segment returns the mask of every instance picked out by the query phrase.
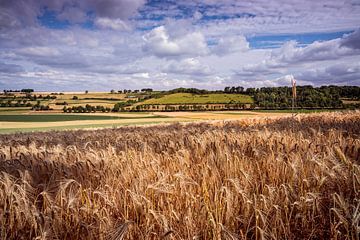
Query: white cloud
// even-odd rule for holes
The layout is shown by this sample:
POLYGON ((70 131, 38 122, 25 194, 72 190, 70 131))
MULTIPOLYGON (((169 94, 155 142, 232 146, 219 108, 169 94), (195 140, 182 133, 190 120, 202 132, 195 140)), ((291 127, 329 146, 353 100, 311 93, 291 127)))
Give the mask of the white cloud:
POLYGON ((249 50, 249 43, 244 36, 237 36, 233 37, 226 37, 228 38, 221 37, 216 45, 212 48, 212 52, 220 56, 222 56, 236 52, 243 52, 249 50))
POLYGON ((144 51, 148 52, 156 56, 161 57, 167 57, 190 56, 195 56, 204 55, 208 53, 208 48, 204 37, 200 32, 189 33, 183 36, 180 36, 176 38, 171 38, 163 25, 154 29, 145 35, 143 37, 145 43, 143 47, 144 51))
POLYGON ((179 15, 183 14, 182 10, 189 10, 195 13, 188 16, 182 15, 183 17, 198 21, 196 29, 207 36, 217 37, 229 35, 275 34, 279 34, 319 32, 332 32, 348 30, 352 30, 359 27, 360 11, 360 4, 355 0, 346 0, 342 1, 324 0, 317 1, 309 0, 296 1, 282 0, 267 0, 245 1, 231 0, 213 1, 193 0, 195 1, 183 0, 179 0, 172 4, 168 4, 160 5, 159 9, 152 6, 145 6, 144 13, 149 17, 155 12, 166 16, 164 19, 156 22, 148 21, 149 25, 165 24, 168 18, 174 18, 179 15), (201 11, 201 16, 195 12, 201 11))
POLYGON ((103 29, 109 29, 121 31, 124 30, 130 30, 130 28, 123 20, 119 19, 101 18, 97 18, 94 23, 95 23, 96 26, 103 29))
POLYGON ((141 73, 134 73, 133 76, 139 78, 149 79, 150 78, 150 74, 148 72, 145 72, 141 73))
MULTIPOLYGON (((307 72, 307 69, 316 66, 327 66, 336 62, 340 62, 345 63, 353 61, 355 59, 359 59, 360 55, 360 49, 357 49, 356 41, 353 40, 359 35, 355 31, 354 33, 337 39, 327 41, 317 42, 317 41, 304 47, 299 46, 295 41, 286 42, 281 48, 272 50, 270 55, 266 56, 263 60, 258 63, 250 63, 242 66, 240 70, 234 72, 239 76, 253 78, 257 78, 261 77, 264 78, 288 73, 292 71, 299 72, 307 72)), ((310 71, 306 75, 311 76, 310 71)), ((316 83, 316 78, 313 79, 316 83)))
POLYGON ((360 5, 348 0, 337 2, 331 0, 311 1, 289 1, 285 0, 273 1, 197 0, 192 1, 182 0, 156 4, 145 4, 145 0, 86 0, 82 1, 64 0, 20 0, 4 1, 0 0, 0 58, 1 84, 6 87, 13 88, 24 86, 42 89, 74 89, 81 90, 85 86, 90 89, 99 90, 150 87, 158 89, 171 88, 183 86, 216 89, 222 88, 227 85, 242 85, 246 87, 274 86, 288 83, 284 76, 292 74, 299 79, 299 84, 326 84, 339 83, 360 85, 359 66, 354 63, 360 62, 360 29, 342 38, 328 41, 320 41, 307 45, 290 41, 282 46, 283 42, 274 45, 276 49, 251 49, 247 40, 252 41, 252 36, 286 33, 290 36, 297 33, 348 31, 359 27, 360 5), (71 22, 63 29, 53 29, 42 25, 38 18, 44 13, 44 6, 54 12, 57 19, 71 22), (87 23, 93 21, 95 28, 84 28, 81 23, 87 23))
POLYGON ((40 46, 36 47, 28 47, 20 49, 16 52, 22 55, 33 57, 52 57, 59 56, 60 54, 60 53, 57 49, 49 47, 43 47, 40 46))
POLYGON ((360 79, 360 63, 358 62, 355 63, 351 62, 347 63, 336 63, 329 66, 321 67, 316 67, 308 69, 294 76, 298 79, 309 82, 314 83, 318 85, 327 85, 331 84, 338 85, 350 84, 355 85, 359 85, 360 79))
POLYGON ((202 64, 201 64, 199 60, 194 58, 189 58, 178 61, 173 61, 169 64, 164 67, 163 71, 172 73, 190 75, 209 75, 213 73, 209 66, 202 64))
POLYGON ((272 59, 278 62, 289 63, 293 63, 309 61, 320 61, 333 59, 337 59, 343 56, 354 55, 359 54, 360 51, 355 50, 340 44, 342 40, 338 39, 328 41, 320 42, 315 42, 307 46, 303 47, 298 47, 296 41, 290 41, 284 44, 279 50, 273 51, 272 59))
POLYGON ((0 1, 0 20, 5 20, 0 22, 0 28, 9 28, 25 26, 34 26, 39 24, 38 17, 44 13, 44 9, 55 12, 57 19, 74 23, 81 23, 86 22, 89 18, 88 13, 93 12, 97 17, 102 18, 117 19, 126 20, 130 17, 135 15, 140 7, 141 7, 145 4, 145 0, 109 0, 105 1, 101 0, 84 0, 80 1, 66 0, 16 0, 6 1, 0 1))

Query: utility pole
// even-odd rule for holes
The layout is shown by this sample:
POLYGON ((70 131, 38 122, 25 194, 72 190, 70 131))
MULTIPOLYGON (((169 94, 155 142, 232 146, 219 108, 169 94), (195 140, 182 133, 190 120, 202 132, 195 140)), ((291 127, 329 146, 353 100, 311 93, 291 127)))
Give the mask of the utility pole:
POLYGON ((294 111, 295 104, 296 100, 296 80, 291 74, 292 89, 292 111, 294 111))

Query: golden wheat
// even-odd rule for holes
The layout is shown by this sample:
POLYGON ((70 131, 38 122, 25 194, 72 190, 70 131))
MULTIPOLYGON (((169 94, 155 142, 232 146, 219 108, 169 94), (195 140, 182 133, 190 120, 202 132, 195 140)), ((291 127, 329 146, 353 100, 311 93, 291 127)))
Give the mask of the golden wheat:
POLYGON ((179 124, 145 127, 128 127, 113 129, 4 135, 0 136, 0 239, 350 239, 359 240, 360 225, 360 112, 343 113, 325 113, 273 119, 250 119, 224 122, 179 124))

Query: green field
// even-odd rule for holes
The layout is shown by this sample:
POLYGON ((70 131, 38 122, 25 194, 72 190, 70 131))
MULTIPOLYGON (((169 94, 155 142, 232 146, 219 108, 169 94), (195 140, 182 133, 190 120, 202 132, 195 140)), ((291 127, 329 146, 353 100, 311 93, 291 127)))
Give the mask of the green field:
POLYGON ((202 94, 180 93, 176 93, 174 94, 166 95, 160 98, 156 98, 147 100, 142 104, 152 104, 156 105, 167 104, 216 104, 239 103, 253 103, 253 98, 247 95, 237 94, 202 94))
POLYGON ((131 117, 104 116, 96 115, 81 115, 59 114, 42 114, 26 115, 22 115, 18 114, 16 115, 0 115, 0 122, 52 122, 67 121, 88 120, 110 120, 129 119, 150 118, 161 118, 161 116, 131 117))
POLYGON ((162 121, 156 121, 156 120, 148 122, 137 122, 135 119, 134 122, 128 123, 122 123, 100 124, 95 124, 81 125, 59 126, 48 127, 28 128, 13 128, 1 129, 0 127, 0 134, 22 133, 23 132, 39 132, 54 131, 73 130, 82 129, 103 128, 114 128, 123 126, 146 125, 156 124, 163 123, 162 121))

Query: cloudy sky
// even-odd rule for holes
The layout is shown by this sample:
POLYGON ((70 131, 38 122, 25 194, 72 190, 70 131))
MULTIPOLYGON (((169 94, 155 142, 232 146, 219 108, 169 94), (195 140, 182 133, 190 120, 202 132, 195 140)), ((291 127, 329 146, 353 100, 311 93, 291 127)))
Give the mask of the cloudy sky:
POLYGON ((107 91, 111 89, 135 89, 149 87, 156 89, 169 89, 177 87, 192 87, 210 89, 220 89, 229 85, 252 87, 290 85, 289 75, 293 75, 300 84, 310 84, 317 86, 330 84, 343 85, 360 85, 360 0, 255 0, 251 1, 229 0, 55 0, 0 0, 0 89, 32 88, 47 91, 107 91))

